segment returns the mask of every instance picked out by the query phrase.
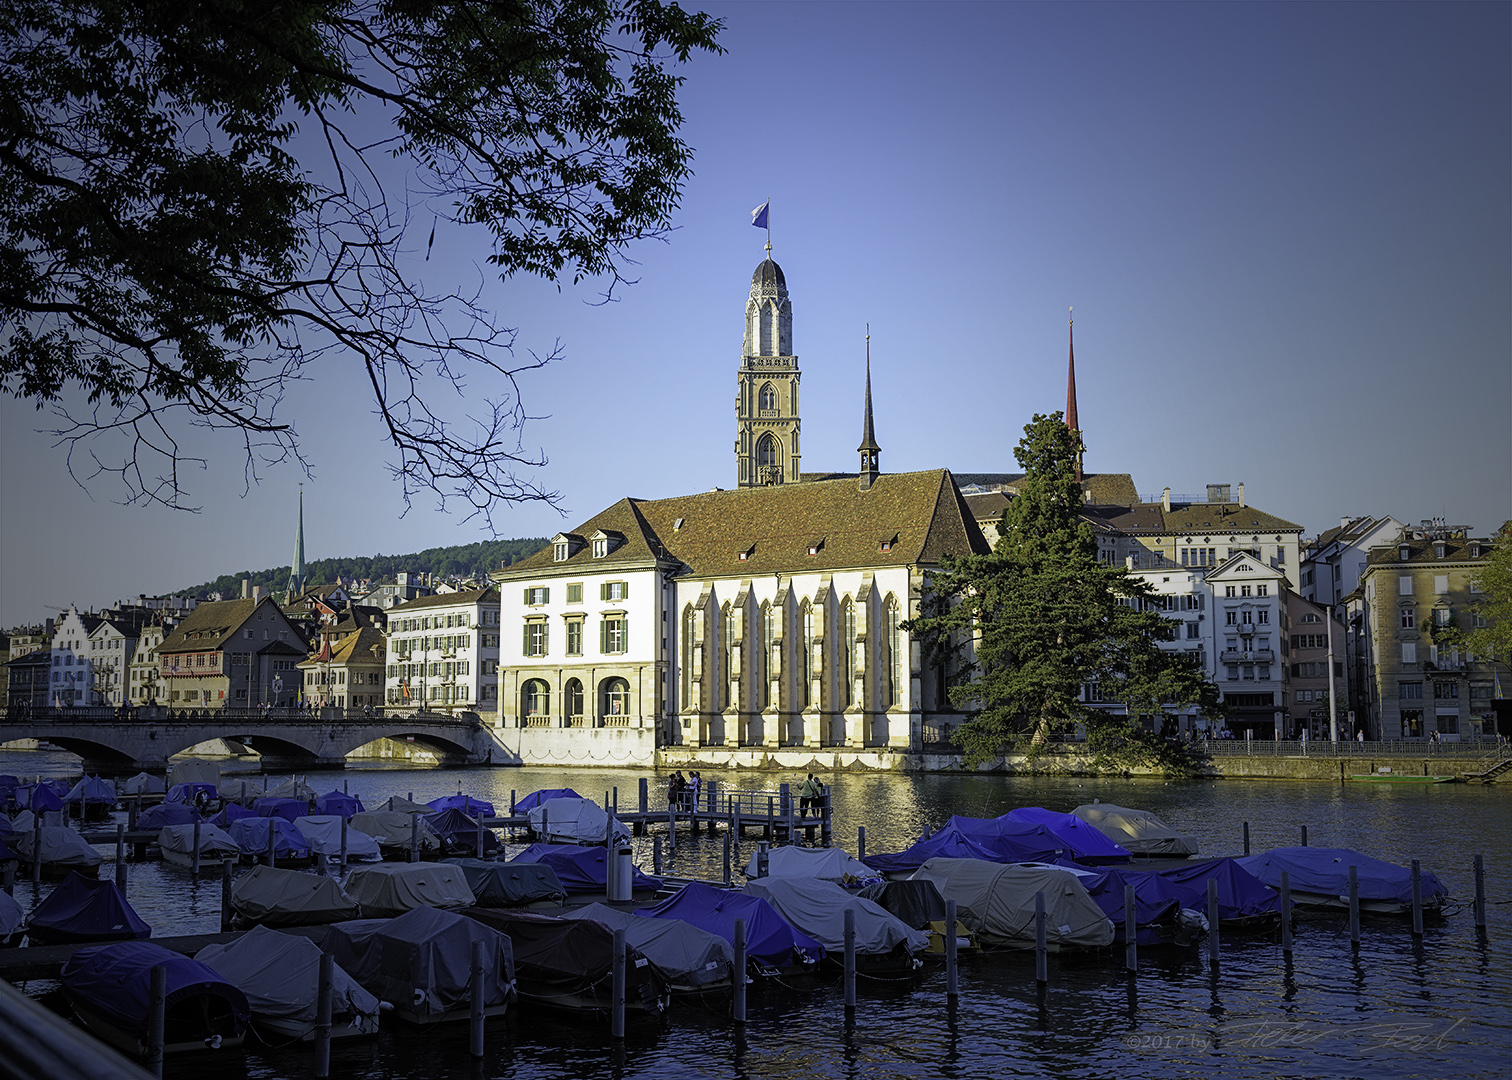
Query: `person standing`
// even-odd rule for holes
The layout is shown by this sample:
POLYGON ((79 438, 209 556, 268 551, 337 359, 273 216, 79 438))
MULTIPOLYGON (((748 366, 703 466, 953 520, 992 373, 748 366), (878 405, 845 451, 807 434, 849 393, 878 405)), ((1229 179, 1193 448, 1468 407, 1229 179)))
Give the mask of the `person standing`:
POLYGON ((690 774, 689 788, 690 794, 690 808, 695 809, 699 808, 702 785, 701 775, 699 771, 694 770, 690 774))
POLYGON ((800 821, 805 820, 810 808, 814 810, 817 816, 822 816, 821 803, 822 787, 812 773, 808 773, 805 781, 800 789, 800 821))

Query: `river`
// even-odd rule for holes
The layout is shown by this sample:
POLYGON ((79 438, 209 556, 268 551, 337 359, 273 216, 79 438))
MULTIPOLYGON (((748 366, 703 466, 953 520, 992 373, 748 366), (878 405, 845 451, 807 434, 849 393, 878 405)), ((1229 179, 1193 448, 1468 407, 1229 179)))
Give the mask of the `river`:
MULTIPOLYGON (((1308 1077, 1506 1077, 1512 1070, 1512 800, 1507 786, 1102 779, 836 773, 822 777, 833 789, 835 843, 854 851, 858 826, 866 827, 869 852, 898 851, 951 815, 994 816, 1020 805, 1065 811, 1094 799, 1150 811, 1201 840, 1203 854, 1239 854, 1247 821, 1253 850, 1296 844, 1303 824, 1314 847, 1349 847, 1402 865, 1415 858, 1441 878, 1455 899, 1448 917, 1415 941, 1406 921, 1366 920, 1362 945, 1352 949, 1344 917, 1306 915, 1297 919, 1294 955, 1287 961, 1275 937, 1224 936, 1216 971, 1204 948, 1142 950, 1137 977, 1122 972, 1122 950, 1051 959, 1047 991, 1037 992, 1032 955, 998 955, 962 964, 959 1002, 949 1008, 942 969, 903 984, 861 980, 859 1005, 848 1019, 838 984, 815 990, 783 988, 752 994, 744 1035, 715 1007, 679 1003, 659 1026, 634 1025, 617 1048, 604 1024, 520 1008, 488 1028, 486 1057, 475 1063, 467 1054, 465 1024, 443 1035, 384 1035, 360 1047, 337 1046, 331 1075, 354 1080, 716 1078, 961 1078, 1022 1076, 1067 1078, 1308 1077), (1490 923, 1483 934, 1474 928, 1472 857, 1484 854, 1490 923)), ((634 804, 641 776, 650 777, 656 804, 665 780, 647 771, 531 768, 416 769, 358 765, 308 778, 318 792, 345 785, 371 804, 396 793, 424 800, 462 790, 508 809, 510 794, 565 786, 596 799, 617 786, 621 804, 634 804)), ((159 934, 217 931, 221 883, 154 862, 130 865, 129 900, 159 934)), ((238 1051, 167 1062, 168 1078, 304 1078, 312 1074, 306 1050, 267 1054, 238 1051)), ((683 836, 665 864, 669 873, 719 878, 724 841, 683 836)), ((3 751, 0 773, 67 775, 78 760, 64 753, 3 751)), ((770 788, 803 776, 711 774, 723 787, 770 788)), ((33 983, 26 990, 61 1008, 51 985, 33 983)), ((637 862, 651 869, 651 839, 637 838, 637 862)), ((25 908, 35 901, 28 881, 15 892, 25 908)))

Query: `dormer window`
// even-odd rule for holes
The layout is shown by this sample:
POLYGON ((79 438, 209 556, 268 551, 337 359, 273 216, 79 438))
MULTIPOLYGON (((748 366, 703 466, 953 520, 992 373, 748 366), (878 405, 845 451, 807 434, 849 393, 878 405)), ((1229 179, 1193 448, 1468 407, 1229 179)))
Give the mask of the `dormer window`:
POLYGON ((739 552, 737 557, 741 561, 745 561, 750 558, 754 551, 754 544, 752 546, 739 552))
POLYGON ((1434 554, 1436 559, 1443 559, 1446 555, 1446 544, 1442 542, 1439 542, 1434 544, 1434 554))
POLYGON ((818 555, 823 546, 823 538, 815 539, 810 541, 807 547, 807 554, 811 557, 818 555))
POLYGON ((1468 553, 1470 558, 1481 558, 1481 548, 1478 542, 1470 543, 1468 553))
POLYGON ((1399 546, 1399 558, 1404 561, 1409 559, 1411 554, 1409 545, 1404 544, 1399 546))
POLYGON ((569 557, 569 547, 566 541, 559 541, 553 544, 553 551, 554 561, 558 562, 567 560, 569 557))
POLYGON ((593 539, 593 558, 604 558, 609 552, 609 544, 607 539, 593 539))

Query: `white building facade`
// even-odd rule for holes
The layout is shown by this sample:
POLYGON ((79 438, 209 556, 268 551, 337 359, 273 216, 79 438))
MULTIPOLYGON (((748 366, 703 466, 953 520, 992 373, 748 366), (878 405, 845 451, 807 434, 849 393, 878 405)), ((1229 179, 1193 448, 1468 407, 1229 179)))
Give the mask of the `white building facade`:
POLYGON ((385 697, 389 709, 419 709, 450 714, 474 712, 492 722, 497 710, 497 670, 500 651, 500 611, 498 590, 487 588, 417 598, 388 609, 385 697))

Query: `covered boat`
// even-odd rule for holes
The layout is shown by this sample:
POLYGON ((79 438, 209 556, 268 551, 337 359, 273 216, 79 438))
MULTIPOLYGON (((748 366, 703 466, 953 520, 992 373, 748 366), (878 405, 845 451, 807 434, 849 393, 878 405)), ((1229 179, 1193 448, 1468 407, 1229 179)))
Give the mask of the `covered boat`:
POLYGON ((1127 862, 1131 857, 1130 852, 1088 823, 1072 814, 1052 811, 1038 807, 1024 807, 1010 811, 1004 816, 1015 821, 1043 826, 1066 844, 1069 856, 1081 865, 1097 865, 1127 862))
MULTIPOLYGON (((602 892, 607 888, 608 860, 607 850, 602 847, 582 847, 565 845, 532 844, 511 858, 510 863, 542 863, 551 867, 569 894, 602 892)), ((632 863, 632 892, 655 892, 661 888, 661 879, 646 875, 632 863)))
POLYGON ((13 796, 17 806, 37 812, 45 813, 64 810, 62 798, 69 790, 68 785, 61 781, 44 780, 36 783, 18 785, 14 790, 13 796))
POLYGON ((1207 884, 1210 879, 1216 881, 1219 923, 1223 929, 1264 929, 1279 923, 1279 898, 1276 892, 1246 870, 1234 858, 1221 858, 1184 864, 1180 866, 1155 871, 1185 893, 1184 906, 1208 912, 1207 884))
POLYGON ((627 942, 633 945, 659 970, 673 993, 699 994, 730 990, 734 957, 733 946, 726 939, 683 920, 674 918, 648 919, 638 918, 632 912, 597 903, 563 909, 560 918, 572 920, 593 920, 611 929, 624 928, 627 942))
POLYGON ((809 877, 771 877, 749 880, 743 891, 770 904, 785 920, 825 947, 831 961, 844 956, 846 912, 852 912, 858 969, 875 974, 883 972, 905 974, 922 965, 913 956, 929 948, 929 934, 908 926, 876 903, 853 894, 832 881, 809 877))
MULTIPOLYGON (((413 823, 417 815, 401 811, 369 811, 353 815, 350 826, 374 837, 378 842, 382 851, 389 857, 403 857, 409 851, 415 827, 413 823)), ((425 820, 426 813, 419 815, 418 836, 418 847, 422 853, 439 851, 441 844, 440 838, 425 820)))
POLYGON ((553 868, 545 863, 502 862, 460 858, 444 859, 444 863, 459 867, 475 897, 477 907, 499 908, 516 907, 535 902, 565 901, 567 893, 553 868))
POLYGON ((459 792, 457 795, 438 798, 430 801, 427 806, 434 813, 440 813, 450 810, 457 810, 471 818, 495 816, 494 804, 488 801, 477 799, 459 792))
POLYGON ((514 804, 514 813, 518 814, 527 812, 549 799, 566 798, 579 799, 584 797, 571 788, 561 789, 543 789, 529 793, 517 800, 514 804))
POLYGON ((21 906, 11 894, 0 890, 0 948, 9 948, 17 946, 23 934, 24 912, 21 906))
POLYGON ((306 802, 307 803, 317 797, 312 787, 301 778, 291 777, 290 779, 266 791, 265 797, 278 798, 290 798, 306 802))
POLYGON ((117 806, 118 798, 114 783, 96 776, 85 776, 73 786, 63 798, 64 805, 70 808, 70 812, 80 816, 98 819, 117 806))
MULTIPOLYGON (((990 848, 952 827, 946 827, 931 835, 920 839, 902 852, 869 854, 862 861, 876 872, 889 875, 911 874, 930 860, 936 858, 971 859, 988 862, 1007 862, 1016 860, 1006 857, 1006 852, 1000 848, 990 848)), ((1062 846, 1054 850, 1061 854, 1065 851, 1062 846)))
POLYGON ((209 819, 214 823, 223 828, 229 828, 230 824, 240 819, 257 817, 254 811, 237 803, 232 802, 225 805, 222 810, 209 819))
MULTIPOLYGON (((337 815, 302 816, 294 821, 294 825, 308 844, 313 855, 328 861, 338 861, 341 855, 342 847, 343 818, 337 815)), ((345 831, 346 858, 350 862, 379 862, 382 858, 381 848, 376 838, 348 825, 345 831)))
MULTIPOLYGON (((1352 850, 1308 847, 1288 847, 1237 859, 1238 864, 1266 885, 1279 891, 1281 872, 1288 871, 1291 900, 1298 905, 1343 908, 1348 907, 1348 869, 1356 867, 1360 910, 1384 914, 1405 914, 1411 911, 1412 887, 1410 868, 1378 860, 1352 850)), ((1441 907, 1448 892, 1433 873, 1423 869, 1420 881, 1423 910, 1435 911, 1441 907)))
MULTIPOLYGON (((268 1044, 281 1046, 293 1040, 309 1041, 314 1038, 317 1018, 321 948, 308 938, 258 926, 231 943, 207 945, 194 956, 243 992, 248 1002, 253 1026, 268 1044)), ((335 1038, 377 1034, 380 1002, 337 964, 332 969, 331 1037, 335 1038)))
POLYGON ((1046 898, 1047 944, 1051 949, 1105 947, 1114 941, 1114 927, 1072 871, 1050 867, 988 863, 977 860, 938 858, 929 860, 912 876, 933 883, 945 900, 956 900, 959 919, 976 934, 982 946, 1034 948, 1036 893, 1043 892, 1046 898))
POLYGON ((171 785, 165 797, 165 802, 189 804, 196 806, 205 806, 219 798, 217 784, 212 782, 193 781, 171 785))
POLYGON ((1150 813, 1109 804, 1097 802, 1076 807, 1072 814, 1092 825, 1117 844, 1137 856, 1187 857, 1198 853, 1199 845, 1196 837, 1178 832, 1150 813))
POLYGON ((735 920, 746 920, 747 956, 762 968, 781 970, 818 963, 826 955, 824 946, 786 921, 771 905, 761 898, 692 881, 671 898, 653 907, 636 909, 637 917, 659 919, 680 919, 733 943, 735 920))
POLYGON ((52 945, 147 939, 151 936, 151 928, 132 908, 113 881, 71 873, 38 904, 28 920, 27 935, 30 945, 52 945))
POLYGON ((428 816, 425 820, 435 834, 440 838, 442 850, 448 854, 458 856, 486 857, 501 852, 502 848, 492 831, 480 825, 477 819, 469 816, 459 808, 449 808, 428 816), (478 851, 480 830, 482 834, 482 851, 478 851))
POLYGON ((133 1057, 142 1058, 147 1052, 151 969, 162 964, 166 969, 164 1049, 168 1053, 211 1048, 233 1048, 242 1044, 250 1012, 244 994, 205 964, 146 940, 86 946, 75 951, 62 968, 62 986, 81 1023, 96 1035, 133 1057))
POLYGON ((397 916, 420 907, 457 908, 475 905, 476 899, 459 867, 444 863, 386 864, 360 866, 349 874, 346 883, 347 893, 360 905, 364 918, 374 918, 397 916))
POLYGON ((1044 824, 1004 815, 996 818, 980 818, 952 816, 943 827, 964 835, 993 853, 992 861, 1007 862, 1039 862, 1054 863, 1072 853, 1067 842, 1044 824))
POLYGON ((386 800, 375 808, 375 811, 400 812, 406 814, 416 812, 428 815, 433 812, 430 807, 422 803, 415 802, 402 796, 395 795, 386 800))
POLYGON ((145 772, 141 772, 123 781, 120 788, 121 794, 127 796, 160 796, 166 794, 166 784, 162 778, 145 772))
POLYGON ((542 801, 528 811, 531 831, 539 839, 547 843, 590 844, 603 844, 611 834, 616 842, 629 840, 630 834, 628 827, 591 800, 572 797, 559 797, 542 801))
POLYGON ((1081 883, 1093 900, 1115 925, 1115 944, 1126 944, 1126 887, 1134 887, 1134 915, 1136 940, 1139 945, 1189 944, 1207 930, 1206 917, 1201 909, 1187 904, 1188 893, 1154 872, 1115 867, 1110 867, 1091 874, 1080 875, 1081 883))
POLYGON ((191 758, 171 763, 166 784, 170 788, 175 785, 187 783, 207 783, 213 786, 219 785, 221 775, 221 765, 217 762, 191 758))
POLYGON ((280 862, 308 861, 311 857, 309 845, 292 823, 280 817, 242 817, 230 822, 227 831, 236 842, 244 856, 252 861, 266 860, 271 844, 274 858, 280 862))
POLYGON ((363 812, 364 807, 360 798, 335 789, 315 799, 315 814, 320 816, 335 815, 349 820, 353 815, 363 812))
POLYGON ((173 825, 191 824, 200 819, 200 814, 193 806, 182 803, 164 802, 144 810, 137 818, 136 829, 143 831, 149 831, 173 825))
POLYGON ((76 832, 62 826, 45 826, 40 831, 40 848, 37 847, 38 833, 31 829, 19 831, 9 842, 21 859, 29 863, 40 862, 42 875, 60 879, 75 871, 86 876, 95 876, 104 858, 76 832))
MULTIPOLYGON (((472 906, 459 912, 507 935, 511 943, 518 997, 538 1004, 581 1011, 607 1011, 612 1004, 614 930, 593 920, 567 920, 537 913, 472 906)), ((625 991, 626 1009, 661 1014, 669 1002, 670 992, 658 969, 632 944, 626 941, 625 991)))
POLYGON ((267 818, 278 817, 292 823, 301 817, 308 815, 310 804, 308 800, 280 797, 267 796, 254 800, 251 808, 257 816, 267 818))
POLYGON ((873 883, 863 888, 857 895, 878 904, 911 928, 925 931, 933 922, 942 922, 947 914, 944 899, 931 881, 905 879, 873 883))
POLYGON ((234 881, 231 893, 231 906, 237 922, 242 925, 289 926, 319 925, 357 918, 360 914, 360 907, 335 879, 322 875, 266 866, 257 866, 234 881))
POLYGON ((218 787, 218 793, 222 800, 246 805, 265 795, 264 786, 260 779, 244 777, 223 778, 218 787))
MULTIPOLYGON (((776 878, 806 878, 857 885, 879 879, 879 873, 838 847, 814 848, 788 845, 772 848, 769 852, 765 876, 776 878)), ((758 874, 757 856, 754 852, 744 871, 748 878, 756 879, 758 874)))
MULTIPOLYGON (((164 862, 191 869, 194 864, 196 826, 192 823, 165 826, 159 831, 157 843, 164 862)), ((228 832, 209 822, 203 822, 198 825, 199 857, 201 866, 218 864, 226 859, 238 859, 241 854, 240 846, 228 832)))
POLYGON ((502 1015, 514 994, 514 975, 511 943, 507 936, 475 920, 434 908, 420 907, 392 919, 368 919, 339 923, 330 928, 322 948, 362 986, 381 1000, 391 1003, 396 1017, 418 1025, 468 1017, 470 1012, 470 982, 473 941, 484 942, 485 1014, 502 1015))

